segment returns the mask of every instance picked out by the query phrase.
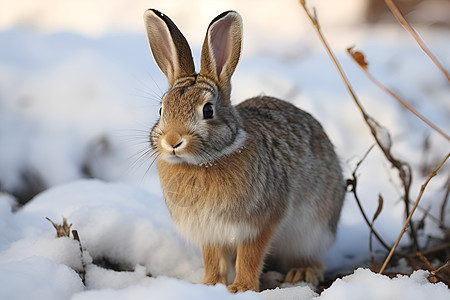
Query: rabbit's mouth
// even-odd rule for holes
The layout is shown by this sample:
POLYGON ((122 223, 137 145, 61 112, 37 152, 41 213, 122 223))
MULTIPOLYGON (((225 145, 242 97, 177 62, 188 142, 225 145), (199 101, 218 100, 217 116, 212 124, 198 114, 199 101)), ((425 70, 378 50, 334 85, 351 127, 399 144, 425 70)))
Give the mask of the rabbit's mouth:
POLYGON ((199 159, 196 154, 197 146, 196 147, 197 142, 191 137, 187 135, 182 136, 178 134, 176 139, 171 138, 171 135, 166 135, 160 140, 158 144, 160 153, 160 158, 171 164, 178 164, 183 163, 194 164, 198 164, 199 159))
POLYGON ((164 151, 164 155, 159 156, 167 162, 171 164, 191 163, 196 163, 197 160, 191 155, 186 154, 181 151, 176 151, 178 150, 174 149, 171 151, 164 151))

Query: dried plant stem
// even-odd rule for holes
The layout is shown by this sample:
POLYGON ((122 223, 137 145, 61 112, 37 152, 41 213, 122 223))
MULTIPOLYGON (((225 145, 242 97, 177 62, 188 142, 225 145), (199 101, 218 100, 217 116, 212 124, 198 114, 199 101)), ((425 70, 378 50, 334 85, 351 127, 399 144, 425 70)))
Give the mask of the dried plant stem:
MULTIPOLYGON (((336 58, 329 46, 322 32, 314 9, 314 16, 311 14, 306 6, 306 0, 300 0, 301 5, 314 26, 319 36, 322 43, 337 69, 355 103, 359 109, 376 142, 386 157, 399 172, 399 176, 403 184, 404 195, 403 195, 405 207, 405 217, 409 215, 409 192, 412 179, 411 170, 410 166, 406 163, 394 158, 391 153, 390 148, 391 148, 390 144, 386 146, 381 141, 377 133, 377 129, 382 128, 373 118, 368 115, 360 103, 347 78, 336 58)), ((417 238, 415 232, 414 226, 411 224, 410 236, 417 251, 418 249, 417 238)))
POLYGON ((428 270, 432 271, 436 271, 436 270, 431 264, 427 258, 420 252, 417 252, 416 254, 419 258, 421 261, 425 263, 428 269, 428 270))
POLYGON ((450 284, 448 279, 446 276, 442 276, 438 273, 448 267, 450 265, 450 261, 448 261, 443 265, 437 269, 431 265, 429 261, 422 253, 418 252, 416 254, 422 262, 426 265, 426 270, 430 271, 430 275, 428 278, 430 282, 437 282, 437 280, 439 280, 444 283, 448 286, 450 284))
POLYGON ((72 230, 72 234, 75 240, 78 242, 80 251, 80 255, 82 267, 82 269, 78 271, 77 272, 81 278, 82 280, 83 285, 86 285, 86 265, 84 260, 83 249, 79 236, 77 230, 72 230))
POLYGON ((444 269, 450 266, 450 261, 447 261, 446 263, 437 269, 434 270, 430 272, 432 274, 430 275, 435 275, 444 269))
POLYGON ((425 250, 420 252, 424 255, 432 254, 438 252, 445 250, 450 248, 450 243, 447 243, 440 245, 431 249, 425 250))
MULTIPOLYGON (((444 222, 440 221, 437 217, 433 216, 428 210, 418 205, 417 209, 423 212, 429 219, 431 221, 438 225, 446 234, 450 234, 450 229, 445 226, 444 222)), ((414 205, 414 202, 410 201, 410 205, 414 205)), ((445 197, 444 199, 446 199, 445 197)))
POLYGON ((388 252, 391 248, 386 244, 379 234, 377 233, 373 227, 373 222, 370 222, 362 206, 358 196, 356 192, 357 182, 357 178, 356 173, 359 167, 363 162, 373 148, 374 148, 375 144, 373 144, 364 155, 358 162, 353 172, 352 173, 352 179, 348 181, 348 185, 352 186, 351 187, 351 190, 354 196, 358 206, 360 210, 365 221, 370 228, 371 230, 371 234, 373 234, 384 248, 386 248, 388 252))
POLYGON ((441 206, 440 213, 440 221, 443 227, 446 227, 444 226, 445 212, 445 207, 446 207, 450 192, 450 175, 449 177, 446 184, 447 185, 446 192, 444 196, 444 198, 441 206))
POLYGON ((50 219, 51 218, 46 217, 47 220, 52 223, 52 224, 56 230, 57 234, 57 237, 69 237, 70 235, 70 230, 72 226, 72 224, 68 224, 67 220, 63 215, 63 223, 61 224, 57 224, 50 219))
POLYGON ((359 198, 356 193, 356 189, 351 188, 354 195, 355 199, 360 210, 366 223, 367 223, 371 230, 371 231, 373 234, 384 248, 389 251, 391 249, 381 237, 375 230, 367 217, 363 208, 360 202, 359 198))
MULTIPOLYGON (((359 63, 358 64, 361 69, 371 81, 381 89, 390 95, 395 99, 403 106, 436 131, 449 141, 450 141, 450 137, 430 121, 414 109, 414 108, 404 101, 389 89, 380 82, 369 72, 367 67, 365 67, 359 63)), ((348 51, 353 58, 353 56, 351 50, 349 47, 348 51)))
POLYGON ((423 185, 422 183, 421 189, 413 207, 395 243, 386 259, 383 264, 378 274, 382 274, 391 258, 403 235, 406 230, 406 229, 419 202, 423 194, 425 189, 429 182, 433 177, 437 175, 437 173, 439 170, 444 164, 449 157, 450 153, 449 152, 446 156, 434 170, 430 172, 430 173, 423 185))
POLYGON ((369 117, 358 100, 348 80, 334 54, 330 48, 320 28, 316 15, 315 10, 314 11, 314 16, 312 16, 306 6, 306 0, 299 0, 306 13, 309 18, 316 29, 322 43, 326 49, 326 50, 344 81, 345 84, 349 92, 363 115, 364 119, 367 121, 369 117))
MULTIPOLYGON (((370 222, 362 206, 357 193, 356 192, 357 181, 356 172, 360 166, 375 146, 375 144, 373 144, 367 151, 364 155, 358 162, 356 165, 355 169, 353 170, 352 177, 353 178, 346 182, 348 183, 346 184, 351 185, 352 189, 353 196, 354 196, 363 217, 367 224, 370 228, 370 234, 375 236, 382 246, 388 250, 388 251, 391 249, 381 237, 375 230, 373 227, 373 222, 370 222)), ((369 240, 372 241, 372 239, 369 240)))
POLYGON ((413 37, 422 49, 430 58, 434 63, 441 71, 445 76, 450 83, 450 77, 448 73, 439 62, 437 59, 431 52, 417 33, 409 24, 403 16, 402 14, 392 0, 384 0, 386 4, 399 22, 413 37))

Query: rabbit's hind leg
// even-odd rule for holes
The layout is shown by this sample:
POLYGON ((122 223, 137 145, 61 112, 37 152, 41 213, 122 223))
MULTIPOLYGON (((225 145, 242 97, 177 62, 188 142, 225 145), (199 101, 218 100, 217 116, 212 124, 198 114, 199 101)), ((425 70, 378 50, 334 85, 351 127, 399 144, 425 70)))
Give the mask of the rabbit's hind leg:
POLYGON ((308 261, 296 264, 295 267, 292 267, 285 277, 285 282, 289 283, 294 284, 300 281, 304 281, 313 285, 316 286, 318 285, 320 281, 323 281, 323 272, 324 268, 322 263, 317 260, 308 260, 308 261))

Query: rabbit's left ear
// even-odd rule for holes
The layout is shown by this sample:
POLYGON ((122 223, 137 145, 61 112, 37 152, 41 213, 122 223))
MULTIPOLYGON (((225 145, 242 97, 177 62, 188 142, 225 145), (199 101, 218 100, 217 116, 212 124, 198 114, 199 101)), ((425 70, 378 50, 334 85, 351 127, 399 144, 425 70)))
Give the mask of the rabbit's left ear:
POLYGON ((170 18, 164 14, 154 9, 149 9, 144 13, 144 18, 149 44, 156 62, 161 70, 166 76, 169 82, 170 87, 172 87, 175 81, 180 78, 195 75, 195 68, 190 47, 184 36, 170 18))
POLYGON ((201 69, 200 74, 212 79, 218 83, 220 88, 221 87, 228 91, 231 77, 234 72, 239 60, 242 46, 242 20, 239 14, 234 11, 227 11, 216 17, 209 25, 203 45, 201 57, 201 69))

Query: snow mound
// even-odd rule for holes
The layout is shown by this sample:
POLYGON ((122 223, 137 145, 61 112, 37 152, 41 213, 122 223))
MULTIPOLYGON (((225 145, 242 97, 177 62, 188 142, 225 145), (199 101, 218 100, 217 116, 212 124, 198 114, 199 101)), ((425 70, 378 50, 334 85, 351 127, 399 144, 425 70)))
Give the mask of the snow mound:
POLYGON ((410 277, 406 276, 401 276, 391 279, 386 276, 374 273, 367 269, 356 269, 353 274, 340 279, 336 280, 329 289, 324 291, 319 298, 321 300, 326 300, 330 299, 337 300, 343 299, 347 300, 358 299, 374 300, 379 299, 388 299, 407 300, 416 299, 448 299, 450 292, 446 286, 442 283, 434 284, 429 283, 427 279, 428 272, 421 270, 415 271, 410 277))
POLYGON ((281 299, 307 300, 316 298, 321 299, 423 299, 427 296, 437 299, 448 299, 450 293, 444 283, 432 284, 427 281, 427 272, 417 270, 411 277, 403 276, 393 279, 373 273, 366 269, 358 269, 353 274, 337 280, 331 287, 323 292, 320 297, 307 286, 296 286, 264 291, 260 293, 250 292, 239 294, 230 294, 224 285, 208 286, 200 284, 203 273, 200 251, 182 241, 174 230, 163 199, 133 185, 103 182, 98 180, 82 180, 50 189, 38 195, 21 210, 13 214, 8 199, 0 196, 0 214, 8 226, 2 227, 1 232, 6 238, 0 239, 0 299, 71 299, 75 300, 130 299, 262 299, 270 300, 281 299), (78 232, 84 250, 82 260, 78 242, 70 238, 56 238, 54 228, 44 217, 49 217, 55 221, 60 219, 63 214, 78 232), (101 259, 110 261, 123 270, 108 269, 92 263, 101 259), (77 272, 83 269, 83 262, 86 267, 85 289, 77 272))

